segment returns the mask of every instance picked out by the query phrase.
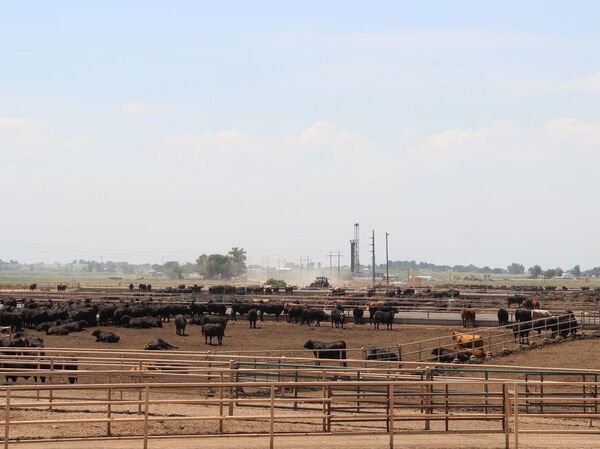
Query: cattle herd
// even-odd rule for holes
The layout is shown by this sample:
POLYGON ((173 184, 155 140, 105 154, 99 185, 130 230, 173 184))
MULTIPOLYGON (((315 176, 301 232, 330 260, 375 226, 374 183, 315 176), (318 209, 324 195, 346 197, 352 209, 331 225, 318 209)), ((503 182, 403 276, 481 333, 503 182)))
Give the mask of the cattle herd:
MULTIPOLYGON (((337 301, 328 310, 306 303, 265 299, 244 299, 236 298, 225 304, 222 296, 216 300, 214 295, 243 294, 255 291, 252 287, 243 287, 244 292, 239 291, 240 287, 222 286, 208 287, 213 299, 203 302, 193 299, 188 302, 151 298, 123 298, 97 302, 90 299, 62 300, 3 299, 0 314, 0 326, 9 326, 16 335, 10 342, 2 341, 2 345, 43 347, 43 340, 39 338, 28 338, 22 332, 27 329, 34 329, 49 335, 66 335, 89 328, 109 326, 139 329, 161 328, 164 322, 174 319, 176 336, 186 336, 187 325, 200 326, 205 345, 223 344, 228 321, 245 317, 251 329, 258 329, 257 323, 269 315, 277 321, 284 317, 287 322, 305 326, 320 326, 324 322, 330 322, 332 328, 344 329, 347 317, 343 306, 337 301)), ((548 330, 552 338, 576 333, 577 322, 572 311, 555 317, 547 311, 541 309, 539 301, 520 295, 514 295, 507 298, 507 309, 516 304, 512 329, 515 342, 529 345, 529 334, 534 331, 548 330)), ((365 324, 367 313, 369 324, 376 330, 383 329, 392 330, 398 308, 388 299, 367 302, 366 306, 356 306, 350 311, 355 325, 365 324)), ((481 336, 454 333, 455 348, 437 348, 432 351, 434 358, 441 362, 452 360, 464 361, 471 357, 485 357, 481 336)), ((346 358, 346 345, 345 341, 323 342, 309 340, 304 348, 314 351, 317 358, 346 358)), ((96 329, 91 334, 98 343, 119 343, 122 339, 117 333, 96 329)), ((468 304, 461 313, 463 327, 476 327, 476 312, 468 304)), ((161 339, 154 339, 144 348, 150 350, 167 350, 177 348, 161 339)), ((502 307, 498 312, 498 325, 509 326, 509 311, 502 307)), ((442 297, 457 298, 460 292, 452 290, 431 293, 442 297)), ((189 287, 181 285, 175 290, 180 291, 200 292, 203 287, 196 285, 189 287)), ((374 349, 367 358, 387 358, 392 356, 374 349)), ((398 289, 394 296, 411 296, 415 294, 413 289, 398 289)), ((152 290, 151 284, 139 284, 137 288, 142 291, 152 290)), ((255 292, 262 294, 266 292, 265 287, 258 287, 255 292)), ((32 283, 30 290, 36 289, 37 285, 32 283)), ((58 288, 62 290, 65 285, 59 284, 58 288)), ((271 294, 274 287, 267 287, 271 294)))
MULTIPOLYGON (((500 308, 497 313, 498 326, 510 328, 515 342, 524 345, 530 345, 529 337, 530 333, 535 331, 539 336, 544 331, 549 334, 549 338, 554 339, 558 336, 562 338, 577 334, 579 325, 573 312, 568 310, 561 314, 555 315, 548 311, 541 309, 539 300, 527 298, 520 295, 515 295, 508 298, 507 304, 509 308, 513 304, 517 304, 517 308, 514 312, 514 323, 511 327, 509 320, 510 316, 508 309, 500 308)), ((454 348, 437 347, 430 352, 434 360, 440 362, 464 362, 476 359, 483 359, 486 355, 482 336, 474 333, 470 334, 464 334, 457 332, 453 332, 452 338, 454 342, 454 348)), ((469 306, 461 311, 463 327, 474 327, 476 314, 469 306)))

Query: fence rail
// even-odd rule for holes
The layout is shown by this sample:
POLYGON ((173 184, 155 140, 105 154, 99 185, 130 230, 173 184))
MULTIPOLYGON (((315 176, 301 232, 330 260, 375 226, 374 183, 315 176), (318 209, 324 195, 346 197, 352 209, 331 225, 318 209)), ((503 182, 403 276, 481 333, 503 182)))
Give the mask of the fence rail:
POLYGON ((61 440, 95 440, 124 437, 141 440, 144 448, 148 449, 150 440, 179 436, 236 438, 251 435, 269 437, 269 448, 274 448, 276 438, 287 436, 322 435, 387 435, 390 449, 394 447, 394 437, 406 433, 412 434, 449 433, 502 435, 506 448, 519 446, 519 435, 526 433, 548 433, 545 424, 548 418, 564 420, 565 424, 553 433, 577 434, 581 420, 588 421, 588 433, 600 436, 600 428, 594 424, 599 420, 597 382, 544 382, 544 396, 532 393, 540 390, 542 383, 535 381, 526 382, 481 380, 467 383, 458 380, 390 381, 373 381, 368 383, 352 381, 278 382, 228 382, 221 373, 219 382, 190 382, 174 385, 170 383, 126 383, 83 385, 21 385, 0 387, 0 398, 5 410, 4 419, 0 423, 4 428, 4 449, 23 442, 48 443, 61 440), (238 394, 239 388, 246 391, 245 397, 238 394), (526 429, 519 428, 522 423, 528 424, 526 429), (69 434, 62 434, 55 429, 62 429, 69 434), (287 423, 294 421, 293 430, 287 423))

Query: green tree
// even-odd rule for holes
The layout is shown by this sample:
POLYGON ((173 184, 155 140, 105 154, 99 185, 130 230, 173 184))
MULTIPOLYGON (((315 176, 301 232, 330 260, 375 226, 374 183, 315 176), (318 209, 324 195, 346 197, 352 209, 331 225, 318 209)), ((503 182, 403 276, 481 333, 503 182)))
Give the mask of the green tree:
POLYGON ((278 279, 271 278, 266 281, 267 286, 268 285, 283 287, 286 287, 287 285, 286 281, 278 279))
POLYGON ((555 270, 556 274, 556 277, 562 277, 564 273, 564 271, 561 267, 557 267, 555 270))
POLYGON ((169 262, 165 263, 164 267, 167 275, 170 279, 183 279, 183 270, 179 263, 176 261, 171 261, 173 262, 169 262))
POLYGON ((219 254, 208 255, 206 267, 206 273, 209 278, 219 277, 227 279, 231 278, 234 274, 234 263, 231 257, 219 254))
POLYGON ((556 277, 557 274, 556 269, 549 269, 544 272, 544 276, 547 278, 551 278, 556 277))
POLYGON ((207 276, 207 268, 208 256, 205 254, 200 255, 196 260, 197 269, 198 273, 204 276, 207 276))
POLYGON ((535 265, 531 267, 530 267, 528 271, 533 278, 537 278, 538 277, 542 274, 542 270, 540 266, 539 265, 535 265))
POLYGON ((580 265, 576 265, 570 270, 573 275, 577 277, 581 276, 581 270, 580 265))
POLYGON ((234 247, 229 251, 228 255, 234 260, 234 262, 245 266, 245 263, 247 259, 247 255, 245 250, 242 248, 234 247))
POLYGON ((515 263, 513 263, 507 267, 507 271, 511 274, 520 275, 518 274, 523 274, 525 271, 525 267, 521 264, 515 263))

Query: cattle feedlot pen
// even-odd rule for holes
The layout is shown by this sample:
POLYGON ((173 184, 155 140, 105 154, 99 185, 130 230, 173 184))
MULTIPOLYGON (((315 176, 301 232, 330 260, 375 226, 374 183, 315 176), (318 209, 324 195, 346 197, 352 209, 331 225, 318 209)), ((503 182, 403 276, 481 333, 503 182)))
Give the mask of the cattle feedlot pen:
MULTIPOLYGON (((197 397, 193 399, 171 399, 173 385, 169 383, 144 383, 140 384, 21 386, 3 387, 1 393, 5 402, 6 418, 0 424, 5 427, 4 448, 24 442, 48 442, 69 441, 69 438, 27 438, 11 439, 11 434, 23 427, 64 426, 74 424, 82 428, 104 423, 112 427, 113 435, 76 436, 73 440, 139 439, 147 449, 150 440, 177 437, 232 437, 269 436, 270 447, 274 447, 275 437, 311 435, 359 435, 388 434, 390 448, 394 448, 394 435, 405 433, 414 434, 450 433, 471 434, 505 434, 505 447, 518 447, 518 433, 600 434, 600 429, 544 429, 544 418, 549 417, 568 420, 599 419, 600 415, 593 409, 598 399, 571 394, 543 399, 554 403, 581 404, 589 409, 584 413, 562 413, 542 414, 527 409, 529 400, 520 393, 527 387, 534 388, 538 382, 511 382, 491 381, 465 384, 478 387, 488 385, 489 397, 467 393, 464 381, 435 381, 369 382, 369 397, 362 398, 364 412, 352 407, 359 398, 346 393, 365 383, 347 381, 317 382, 247 382, 241 383, 219 382, 180 383, 176 390, 196 392, 209 388, 220 392, 210 397, 197 397), (216 423, 226 430, 178 435, 160 433, 161 426, 151 426, 157 423, 197 424, 216 423), (83 408, 96 411, 93 418, 53 418, 48 409, 49 405, 75 411, 83 408), (259 397, 237 399, 228 395, 232 388, 265 389, 268 393, 259 397), (281 397, 279 393, 294 388, 323 393, 299 398, 281 397), (279 407, 298 401, 309 408, 303 414, 279 411, 279 407), (39 417, 32 419, 13 418, 12 414, 23 409, 40 409, 39 417), (246 414, 240 411, 241 405, 264 405, 270 410, 266 413, 246 414), (184 415, 168 416, 160 411, 166 407, 205 411, 201 414, 190 411, 184 415), (115 436, 114 426, 130 423, 136 430, 129 435, 115 436), (232 422, 251 425, 252 433, 228 431, 227 426, 232 422), (275 426, 292 421, 305 429, 294 432, 277 430, 275 426), (461 425, 466 422, 483 422, 480 429, 470 429, 461 425), (114 413, 116 408, 135 410, 139 406, 139 413, 114 413), (519 420, 529 419, 528 429, 519 430, 519 420), (90 399, 78 394, 85 392, 102 399, 90 399), (48 399, 50 390, 54 392, 55 401, 51 404, 48 399), (236 413, 223 413, 233 403, 236 413), (108 393, 112 391, 122 393, 122 399, 108 393), (345 430, 350 422, 357 430, 345 430), (339 406, 350 406, 353 412, 339 406)), ((572 383, 556 382, 551 385, 556 388, 577 386, 583 388, 597 387, 597 383, 572 383)))
MULTIPOLYGON (((149 354, 142 351, 95 350, 89 351, 50 349, 43 355, 29 350, 31 368, 4 368, 4 375, 47 375, 52 383, 72 376, 78 378, 79 384, 20 385, 0 387, 0 398, 6 410, 4 447, 29 442, 123 439, 141 439, 146 448, 153 439, 183 437, 245 437, 249 435, 269 437, 271 447, 283 436, 388 434, 391 448, 395 434, 433 434, 438 433, 503 434, 507 447, 518 447, 518 433, 600 434, 594 424, 600 417, 598 410, 598 371, 588 370, 537 369, 524 367, 470 366, 431 363, 427 366, 409 362, 388 362, 347 359, 347 368, 339 367, 339 360, 322 360, 320 367, 310 358, 257 357, 190 353, 149 354), (576 423, 587 422, 586 430, 566 425, 559 431, 545 423, 549 419, 561 419, 576 423), (77 361, 77 370, 52 369, 62 364, 77 361), (294 420, 295 433, 281 426, 294 420), (61 433, 60 428, 73 426, 78 432, 61 433), (48 434, 43 430, 56 425, 59 432, 48 434), (518 427, 521 420, 527 420, 527 428, 518 427), (46 362, 50 369, 35 369, 46 362), (35 436, 26 432, 35 425, 35 436)), ((24 358, 2 355, 3 366, 24 362, 24 358)))

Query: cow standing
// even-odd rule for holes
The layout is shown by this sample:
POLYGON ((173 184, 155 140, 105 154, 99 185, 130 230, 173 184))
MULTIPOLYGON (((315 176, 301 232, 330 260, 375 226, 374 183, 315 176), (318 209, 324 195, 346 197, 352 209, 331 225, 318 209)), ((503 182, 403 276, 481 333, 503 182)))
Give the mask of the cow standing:
POLYGON ((475 327, 475 323, 476 315, 475 311, 469 308, 467 308, 462 310, 461 314, 462 324, 464 328, 471 327, 475 327))
POLYGON ((509 314, 507 310, 503 308, 500 308, 497 313, 498 322, 499 326, 504 326, 509 324, 509 314))
POLYGON ((252 328, 256 329, 257 328, 256 323, 257 325, 258 315, 258 310, 255 308, 253 308, 248 311, 247 318, 249 322, 251 330, 252 328))
POLYGON ((179 314, 175 317, 176 334, 179 336, 186 336, 185 331, 187 323, 186 319, 183 315, 179 314))
MULTIPOLYGON (((323 342, 308 340, 303 347, 306 349, 312 350, 316 359, 346 359, 346 345, 345 341, 327 342, 323 342)), ((346 361, 341 364, 347 366, 346 361)))
POLYGON ((343 309, 336 307, 331 312, 331 326, 337 328, 341 327, 343 330, 345 321, 345 317, 343 309))

